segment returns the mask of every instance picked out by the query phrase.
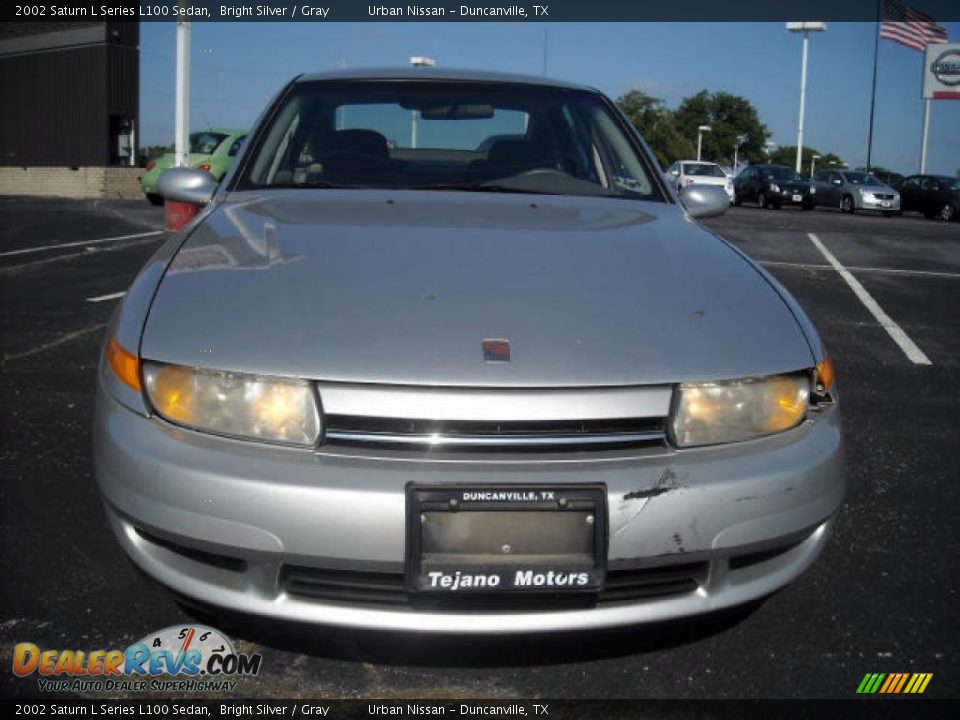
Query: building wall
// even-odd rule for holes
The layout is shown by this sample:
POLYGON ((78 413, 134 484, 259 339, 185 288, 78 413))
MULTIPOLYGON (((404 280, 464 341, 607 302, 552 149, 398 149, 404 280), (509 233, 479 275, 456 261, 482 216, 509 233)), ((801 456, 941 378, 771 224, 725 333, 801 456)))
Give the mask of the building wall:
POLYGON ((116 167, 81 167, 77 168, 61 167, 0 167, 0 196, 32 196, 78 198, 143 198, 139 180, 144 171, 142 168, 116 167))
POLYGON ((86 167, 119 164, 116 148, 117 118, 132 118, 136 135, 139 106, 139 61, 137 23, 1 23, 4 27, 0 33, 0 133, 0 166, 39 167, 86 167))

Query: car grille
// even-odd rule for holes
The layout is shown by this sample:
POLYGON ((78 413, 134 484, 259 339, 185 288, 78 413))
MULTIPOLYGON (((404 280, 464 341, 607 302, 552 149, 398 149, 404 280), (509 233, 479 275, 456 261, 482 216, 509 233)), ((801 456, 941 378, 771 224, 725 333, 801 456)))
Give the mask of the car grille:
POLYGON ((893 200, 895 196, 893 194, 881 193, 874 193, 874 198, 881 200, 893 200))
POLYGON ((663 446, 666 438, 664 418, 635 418, 588 420, 510 421, 444 421, 340 415, 328 415, 325 419, 325 440, 326 444, 381 446, 412 449, 451 450, 522 450, 541 449, 565 450, 604 449, 612 447, 640 447, 663 446))
POLYGON ((288 565, 281 569, 281 586, 288 594, 331 602, 380 606, 404 606, 412 608, 444 610, 452 612, 477 609, 488 610, 541 611, 553 608, 587 608, 692 592, 705 580, 709 563, 701 562, 650 568, 607 571, 605 587, 599 592, 574 594, 550 593, 505 593, 444 595, 409 593, 406 588, 403 574, 322 569, 288 565))

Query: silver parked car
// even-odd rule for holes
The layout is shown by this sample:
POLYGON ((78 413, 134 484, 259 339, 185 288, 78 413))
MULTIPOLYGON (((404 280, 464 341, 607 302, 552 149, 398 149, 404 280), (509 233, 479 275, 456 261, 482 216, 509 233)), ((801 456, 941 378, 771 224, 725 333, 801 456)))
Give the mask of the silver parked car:
POLYGON ((750 259, 694 220, 728 207, 723 188, 697 187, 679 199, 665 186, 651 152, 612 102, 593 89, 531 77, 423 69, 345 71, 298 77, 270 104, 228 176, 215 187, 208 174, 185 168, 164 172, 159 189, 167 198, 207 205, 191 225, 164 245, 137 277, 109 326, 99 374, 94 438, 95 472, 110 523, 122 547, 146 573, 193 601, 275 618, 340 626, 434 632, 505 633, 596 628, 663 620, 712 611, 763 597, 797 577, 819 555, 845 491, 842 444, 832 364, 811 323, 786 291, 750 259))
POLYGON ((720 165, 711 162, 688 160, 682 160, 674 163, 665 173, 665 180, 678 192, 689 186, 696 184, 705 184, 718 186, 724 189, 731 205, 734 201, 734 188, 732 176, 720 165))
POLYGON ((899 214, 901 209, 900 193, 868 173, 852 171, 820 170, 816 172, 813 178, 813 185, 816 190, 815 205, 835 207, 846 213, 867 210, 878 211, 887 216, 899 214))

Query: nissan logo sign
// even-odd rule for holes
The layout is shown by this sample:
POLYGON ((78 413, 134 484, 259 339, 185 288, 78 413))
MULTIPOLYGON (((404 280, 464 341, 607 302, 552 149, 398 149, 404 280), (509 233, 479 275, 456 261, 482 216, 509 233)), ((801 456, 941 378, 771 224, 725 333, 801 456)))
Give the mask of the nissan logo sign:
POLYGON ((935 59, 930 67, 932 73, 940 83, 950 86, 955 86, 960 85, 960 51, 956 50, 949 50, 944 52, 935 59))

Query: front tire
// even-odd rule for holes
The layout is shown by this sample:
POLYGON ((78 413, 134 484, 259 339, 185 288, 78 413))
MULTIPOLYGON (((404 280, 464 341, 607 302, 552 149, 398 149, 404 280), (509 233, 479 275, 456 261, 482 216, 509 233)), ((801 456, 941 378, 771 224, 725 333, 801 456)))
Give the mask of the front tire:
POLYGON ((732 204, 737 207, 741 206, 741 202, 742 202, 741 198, 739 194, 738 194, 734 196, 733 202, 732 204))
POLYGON ((162 196, 158 194, 152 193, 147 193, 146 198, 152 205, 157 206, 161 206, 164 204, 164 200, 162 196))
POLYGON ((942 221, 949 222, 953 220, 957 217, 957 212, 952 203, 946 202, 939 210, 936 216, 937 219, 942 221))
POLYGON ((855 209, 852 196, 846 195, 842 199, 840 208, 842 213, 846 213, 853 214, 855 211, 855 209))
POLYGON ((758 192, 757 201, 758 207, 761 209, 766 209, 768 205, 767 204, 767 200, 764 192, 758 192))

